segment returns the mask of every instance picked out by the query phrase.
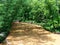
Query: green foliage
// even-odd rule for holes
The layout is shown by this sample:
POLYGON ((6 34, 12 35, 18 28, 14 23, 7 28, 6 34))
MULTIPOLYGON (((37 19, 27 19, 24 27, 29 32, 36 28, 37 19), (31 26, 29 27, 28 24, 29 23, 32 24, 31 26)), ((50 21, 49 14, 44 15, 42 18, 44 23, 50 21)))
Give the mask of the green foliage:
MULTIPOLYGON (((1 0, 0 3, 0 33, 3 32, 9 32, 11 28, 12 24, 12 23, 14 20, 18 20, 26 22, 26 21, 29 22, 27 21, 31 22, 31 21, 38 24, 39 23, 40 24, 46 29, 52 32, 59 31, 60 29, 59 30, 60 26, 60 11, 59 13, 60 9, 60 0, 1 0)), ((6 34, 6 38, 7 36, 9 34, 6 34)), ((1 40, 1 35, 0 38, 1 40)), ((1 41, 0 40, 0 42, 1 42, 1 41)))

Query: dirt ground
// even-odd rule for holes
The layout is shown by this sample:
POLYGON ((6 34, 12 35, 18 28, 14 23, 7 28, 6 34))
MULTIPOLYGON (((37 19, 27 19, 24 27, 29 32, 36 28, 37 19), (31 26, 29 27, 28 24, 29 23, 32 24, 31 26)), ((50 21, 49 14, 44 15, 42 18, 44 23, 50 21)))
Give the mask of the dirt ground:
POLYGON ((20 22, 21 23, 15 23, 12 27, 11 31, 9 35, 3 43, 1 44, 0 45, 60 45, 60 41, 59 43, 60 39, 60 35, 51 33, 51 32, 45 30, 40 26, 33 24, 28 23, 24 23, 20 22))

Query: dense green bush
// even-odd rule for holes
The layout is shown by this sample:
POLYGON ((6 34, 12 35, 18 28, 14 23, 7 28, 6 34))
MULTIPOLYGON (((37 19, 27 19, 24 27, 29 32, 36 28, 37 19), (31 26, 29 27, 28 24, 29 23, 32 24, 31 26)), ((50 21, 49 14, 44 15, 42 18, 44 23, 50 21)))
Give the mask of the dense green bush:
POLYGON ((0 31, 1 35, 3 31, 4 33, 2 34, 4 34, 6 35, 1 39, 2 36, 0 36, 0 42, 4 40, 6 38, 4 37, 8 37, 7 36, 11 28, 13 20, 18 20, 26 22, 27 21, 33 21, 37 23, 42 24, 43 27, 48 30, 53 32, 58 31, 60 30, 59 27, 60 29, 60 11, 59 13, 60 9, 60 0, 1 0, 0 3, 0 31))
MULTIPOLYGON (((4 1, 4 3, 1 3, 0 6, 1 7, 0 10, 1 8, 0 13, 1 14, 0 17, 1 17, 0 24, 0 42, 1 42, 7 37, 9 32, 12 25, 12 23, 15 17, 16 16, 19 9, 19 7, 17 7, 16 2, 17 4, 16 0, 15 2, 11 0, 6 1, 8 0, 4 1), (2 33, 3 32, 5 33, 2 33), (2 36, 3 35, 5 36, 2 36), (1 40, 1 38, 2 38, 2 39, 1 40)), ((1 2, 2 2, 2 1, 1 0, 1 2)))
POLYGON ((25 2, 21 4, 24 4, 22 5, 23 13, 22 11, 23 16, 21 16, 25 19, 23 20, 30 20, 34 21, 38 23, 42 23, 44 27, 44 28, 53 32, 54 31, 59 31, 60 29, 59 30, 60 24, 60 16, 59 12, 60 6, 59 8, 60 3, 59 0, 28 0, 30 1, 26 0, 22 2, 25 2), (37 4, 37 2, 38 2, 38 3, 37 4), (44 23, 45 24, 43 24, 43 23, 44 23))

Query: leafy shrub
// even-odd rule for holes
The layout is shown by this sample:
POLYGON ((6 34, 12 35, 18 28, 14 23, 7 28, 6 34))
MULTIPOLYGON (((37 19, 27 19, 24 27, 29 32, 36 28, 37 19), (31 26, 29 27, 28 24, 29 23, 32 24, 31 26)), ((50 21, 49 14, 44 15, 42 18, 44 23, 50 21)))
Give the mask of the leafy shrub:
MULTIPOLYGON (((11 28, 13 20, 17 20, 24 21, 24 22, 27 21, 32 21, 43 24, 43 27, 48 30, 53 32, 59 30, 60 30, 59 27, 60 29, 60 12, 59 14, 60 6, 60 0, 7 0, 9 1, 5 0, 1 0, 0 3, 0 33, 3 32, 8 32, 6 34, 6 38, 11 28)), ((2 41, 5 39, 5 36, 3 40, 1 36, 0 35, 0 41, 1 39, 0 43, 2 41)))

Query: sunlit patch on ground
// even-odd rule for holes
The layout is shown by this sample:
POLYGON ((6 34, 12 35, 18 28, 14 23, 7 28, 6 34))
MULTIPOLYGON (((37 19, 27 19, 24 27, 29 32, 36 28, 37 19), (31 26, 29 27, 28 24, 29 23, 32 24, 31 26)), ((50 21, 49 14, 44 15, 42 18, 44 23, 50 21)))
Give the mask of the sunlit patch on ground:
POLYGON ((9 35, 5 41, 5 43, 1 45, 60 45, 59 43, 60 39, 59 37, 60 37, 59 35, 51 33, 45 30, 40 26, 32 24, 24 23, 17 23, 19 24, 14 24, 12 27, 12 29, 9 35))

